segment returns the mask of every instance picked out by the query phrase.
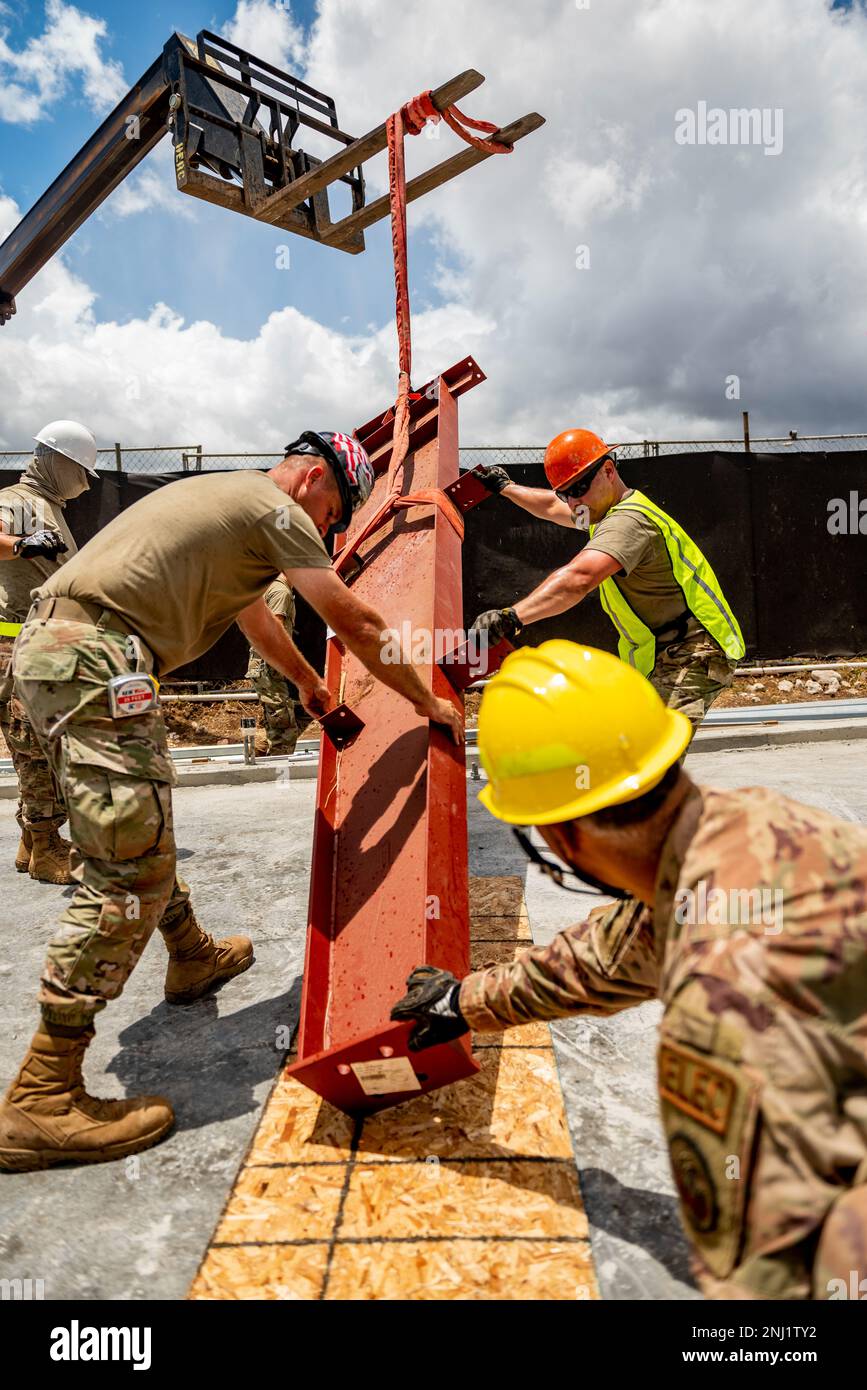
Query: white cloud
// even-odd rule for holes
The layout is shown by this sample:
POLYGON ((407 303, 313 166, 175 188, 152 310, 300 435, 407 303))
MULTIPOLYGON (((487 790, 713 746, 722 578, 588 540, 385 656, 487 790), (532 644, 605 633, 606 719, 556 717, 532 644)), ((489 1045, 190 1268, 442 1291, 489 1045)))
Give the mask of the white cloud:
MULTIPOLYGON (((823 0, 719 0, 711 8, 683 0, 610 0, 586 10, 555 0, 528 7, 475 0, 470 24, 463 0, 400 8, 389 0, 322 0, 303 56, 291 12, 259 0, 241 0, 232 31, 241 43, 335 96, 342 128, 362 134, 402 101, 471 65, 488 73, 487 84, 460 103, 471 114, 503 121, 537 108, 549 122, 507 156, 498 156, 409 207, 410 229, 423 226, 443 255, 437 284, 445 304, 414 316, 415 380, 473 352, 490 379, 462 403, 463 442, 540 443, 568 424, 584 424, 619 438, 736 436, 742 408, 750 408, 753 433, 856 431, 867 427, 863 379, 867 154, 858 133, 867 125, 867 18, 830 12, 823 0), (757 147, 680 146, 675 142, 675 112, 703 101, 721 107, 783 108, 784 150, 771 160, 757 147), (741 378, 741 399, 726 400, 726 378, 741 378), (590 247, 590 270, 576 269, 576 246, 590 247)), ((310 422, 348 427, 376 413, 394 394, 396 370, 392 303, 384 297, 376 325, 355 334, 321 325, 290 307, 270 316, 251 340, 234 339, 210 322, 184 323, 165 305, 128 323, 102 323, 92 290, 55 259, 19 297, 19 318, 1 332, 0 378, 7 448, 30 435, 33 416, 79 414, 90 419, 102 440, 141 443, 186 438, 214 451, 280 447, 288 430, 310 422)), ((445 130, 439 140, 408 142, 410 172, 451 155, 457 139, 445 130)), ((129 195, 127 208, 157 194, 147 182, 129 195)), ((213 300, 202 311, 218 317, 222 287, 215 280, 213 300)))
POLYGON ((581 226, 597 215, 604 217, 623 209, 634 211, 639 207, 649 183, 649 176, 645 170, 631 179, 626 169, 611 158, 597 165, 562 153, 553 155, 542 170, 542 188, 550 204, 566 225, 581 226))
POLYGON ((59 114, 55 106, 68 90, 73 77, 80 79, 82 91, 92 109, 100 113, 112 108, 127 90, 120 64, 103 53, 100 47, 108 34, 105 20, 92 17, 62 0, 45 0, 45 30, 38 37, 31 37, 21 50, 9 46, 9 27, 0 27, 0 120, 21 124, 30 124, 46 116, 59 114))
POLYGON ((99 216, 124 218, 155 209, 189 220, 195 220, 195 206, 192 198, 182 195, 177 188, 174 161, 174 148, 170 139, 165 136, 145 158, 137 169, 115 189, 100 209, 99 216))
POLYGON ((294 19, 289 0, 239 0, 232 20, 226 28, 225 38, 274 66, 292 71, 296 75, 304 60, 304 32, 294 19))
MULTIPOLYGON (((5 403, 0 429, 0 449, 16 450, 32 436, 42 418, 80 418, 95 431, 99 444, 201 443, 212 452, 275 450, 304 428, 353 428, 388 403, 394 392, 394 328, 390 322, 361 336, 329 329, 290 307, 272 314, 252 341, 229 336, 208 320, 187 323, 167 305, 157 303, 148 316, 121 323, 99 321, 94 311, 94 293, 56 257, 39 276, 37 292, 22 296, 17 316, 3 331, 14 346, 0 355, 0 398, 5 403)), ((495 331, 494 323, 456 304, 416 316, 419 340, 424 346, 417 355, 419 382, 471 351, 481 353, 495 331)), ((18 218, 12 199, 0 197, 0 240, 18 218)))

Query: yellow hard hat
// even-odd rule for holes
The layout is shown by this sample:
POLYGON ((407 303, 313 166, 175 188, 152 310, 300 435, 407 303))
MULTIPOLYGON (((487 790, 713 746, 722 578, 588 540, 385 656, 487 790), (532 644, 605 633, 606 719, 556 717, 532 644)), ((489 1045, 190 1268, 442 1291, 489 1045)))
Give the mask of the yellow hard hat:
POLYGON ((509 655, 484 692, 478 719, 478 753, 489 780, 478 798, 496 818, 515 825, 546 825, 567 820, 636 798, 653 787, 684 751, 691 737, 691 724, 682 713, 666 708, 650 681, 609 653, 563 640, 551 640, 536 648, 522 648, 509 655))

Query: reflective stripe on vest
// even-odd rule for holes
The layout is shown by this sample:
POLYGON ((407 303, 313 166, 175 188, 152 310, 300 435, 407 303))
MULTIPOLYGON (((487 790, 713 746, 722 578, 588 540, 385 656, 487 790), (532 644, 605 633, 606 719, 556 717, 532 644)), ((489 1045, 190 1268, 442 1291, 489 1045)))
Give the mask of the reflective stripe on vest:
MULTIPOLYGON (((736 662, 744 655, 745 646, 739 625, 724 597, 716 575, 699 549, 679 524, 637 489, 630 496, 615 504, 608 513, 632 511, 651 520, 661 532, 671 564, 673 576, 682 591, 687 608, 718 644, 729 659, 736 662)), ((652 673, 656 659, 656 639, 653 632, 637 615, 612 577, 601 582, 600 597, 604 608, 617 630, 619 657, 647 677, 652 673)), ((596 527, 590 526, 591 541, 596 527)))

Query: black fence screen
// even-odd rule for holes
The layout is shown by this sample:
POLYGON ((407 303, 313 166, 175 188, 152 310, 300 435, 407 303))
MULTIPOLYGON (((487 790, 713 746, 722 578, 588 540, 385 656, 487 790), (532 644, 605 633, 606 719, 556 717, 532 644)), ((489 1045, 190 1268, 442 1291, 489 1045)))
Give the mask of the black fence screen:
MULTIPOLYGON (((686 453, 625 461, 620 469, 626 482, 644 491, 679 521, 708 557, 742 626, 750 659, 850 656, 867 652, 867 451, 807 454, 686 453)), ((586 535, 540 521, 502 498, 494 497, 467 514, 463 562, 465 625, 485 609, 514 603, 586 543, 586 535)), ((66 508, 70 525, 80 544, 145 493, 184 474, 145 475, 102 473, 98 484, 66 508)), ((534 625, 523 637, 534 643, 559 635, 614 650, 613 629, 593 596, 562 616, 534 625)), ((221 680, 243 677, 248 650, 240 631, 234 627, 200 660, 174 673, 175 678, 221 680)), ((298 644, 321 670, 325 634, 320 620, 298 599, 298 644)), ((509 468, 515 481, 531 486, 546 485, 540 463, 509 468)), ((0 489, 17 480, 18 473, 0 471, 0 489)))

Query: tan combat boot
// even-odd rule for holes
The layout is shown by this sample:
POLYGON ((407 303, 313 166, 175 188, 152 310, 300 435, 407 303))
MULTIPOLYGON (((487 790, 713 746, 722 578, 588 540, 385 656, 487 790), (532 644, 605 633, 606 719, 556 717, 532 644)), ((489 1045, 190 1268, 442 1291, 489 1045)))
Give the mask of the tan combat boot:
POLYGON ((81 1073, 84 1053, 93 1036, 92 1028, 74 1037, 62 1037, 40 1031, 35 1034, 18 1075, 0 1106, 0 1171, 29 1171, 65 1163, 94 1163, 120 1158, 146 1149, 164 1137, 175 1121, 171 1105, 161 1097, 147 1096, 121 1100, 99 1100, 87 1095, 81 1073))
POLYGON ((22 826, 19 845, 16 853, 15 864, 16 871, 21 873, 28 872, 30 864, 32 849, 32 838, 29 830, 26 826, 22 826))
POLYGON ((253 943, 244 936, 234 936, 216 942, 200 928, 191 910, 181 926, 164 936, 170 958, 165 983, 165 999, 171 1004, 184 1004, 193 1002, 218 983, 242 973, 254 962, 253 943))
POLYGON ((70 842, 61 837, 55 825, 43 830, 36 824, 31 824, 30 831, 32 846, 28 872, 32 878, 41 882, 65 885, 73 882, 69 860, 70 842))

